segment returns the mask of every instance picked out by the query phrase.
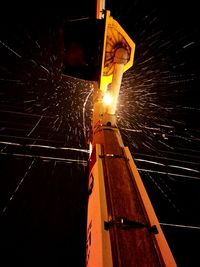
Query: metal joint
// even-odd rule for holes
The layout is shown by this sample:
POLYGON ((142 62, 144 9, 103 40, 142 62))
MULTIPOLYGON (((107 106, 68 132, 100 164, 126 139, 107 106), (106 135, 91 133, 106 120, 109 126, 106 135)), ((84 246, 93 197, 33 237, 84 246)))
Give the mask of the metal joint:
POLYGON ((104 229, 107 230, 108 230, 115 225, 119 228, 125 230, 133 228, 147 228, 149 232, 156 234, 158 234, 158 230, 156 226, 157 225, 150 226, 141 222, 137 221, 130 220, 127 218, 122 216, 115 219, 116 220, 111 220, 107 222, 105 220, 104 223, 104 229))

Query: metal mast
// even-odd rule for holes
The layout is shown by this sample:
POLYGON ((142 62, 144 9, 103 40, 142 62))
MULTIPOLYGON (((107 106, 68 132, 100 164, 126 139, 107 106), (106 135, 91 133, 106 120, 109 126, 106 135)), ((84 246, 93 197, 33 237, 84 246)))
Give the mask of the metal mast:
POLYGON ((94 83, 93 106, 92 143, 92 151, 90 159, 89 189, 88 210, 87 235, 87 254, 86 263, 87 267, 130 267, 134 266, 142 267, 147 266, 154 267, 163 266, 172 267, 177 266, 168 245, 142 181, 128 147, 124 146, 119 130, 116 124, 116 109, 119 92, 124 71, 128 70, 132 66, 133 62, 135 45, 120 25, 111 16, 109 11, 105 11, 105 1, 97 1, 97 9, 96 18, 105 20, 105 24, 104 41, 102 59, 102 65, 99 82, 94 83))

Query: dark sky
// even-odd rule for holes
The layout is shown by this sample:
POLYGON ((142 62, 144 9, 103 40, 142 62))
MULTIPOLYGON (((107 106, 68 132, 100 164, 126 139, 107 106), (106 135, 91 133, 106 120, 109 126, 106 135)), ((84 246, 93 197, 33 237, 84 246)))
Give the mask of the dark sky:
MULTIPOLYGON (((0 266, 12 266, 18 263, 22 266, 48 265, 52 263, 58 266, 84 266, 87 195, 87 170, 88 149, 86 139, 90 127, 91 105, 91 83, 77 80, 62 75, 63 22, 70 19, 92 16, 94 8, 88 1, 88 7, 72 8, 68 7, 20 10, 1 10, 0 25, 0 160, 1 164, 0 193, 0 266)), ((113 16, 125 29, 136 44, 134 66, 124 74, 117 113, 119 127, 125 144, 129 146, 169 244, 179 266, 195 266, 198 259, 198 244, 200 236, 199 198, 200 182, 200 106, 199 99, 200 77, 200 37, 197 5, 193 0, 186 4, 179 1, 131 1, 125 0, 118 2, 113 0, 106 3, 113 16)))

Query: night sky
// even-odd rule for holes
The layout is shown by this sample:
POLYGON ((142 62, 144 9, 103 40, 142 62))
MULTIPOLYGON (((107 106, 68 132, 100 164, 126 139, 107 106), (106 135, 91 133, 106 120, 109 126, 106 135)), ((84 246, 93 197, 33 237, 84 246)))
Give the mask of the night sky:
MULTIPOLYGON (((73 19, 93 16, 95 3, 76 9, 71 7, 18 10, 1 10, 0 23, 0 149, 1 174, 0 181, 0 266, 37 266, 44 265, 83 267, 85 260, 85 249, 87 204, 88 148, 87 138, 91 124, 92 92, 91 83, 62 75, 62 63, 64 32, 64 22, 73 19)), ((125 145, 129 146, 162 228, 178 266, 197 266, 199 261, 198 243, 200 238, 200 118, 200 103, 199 99, 200 77, 200 35, 198 7, 192 0, 186 4, 179 1, 132 1, 124 0, 120 2, 107 0, 107 8, 111 11, 111 15, 120 23, 136 44, 134 66, 124 74, 117 111, 118 125, 125 145)))

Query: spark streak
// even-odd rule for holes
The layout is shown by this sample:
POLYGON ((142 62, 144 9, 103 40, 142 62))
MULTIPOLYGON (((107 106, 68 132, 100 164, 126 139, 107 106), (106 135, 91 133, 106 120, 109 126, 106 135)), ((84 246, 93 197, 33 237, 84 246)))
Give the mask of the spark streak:
POLYGON ((184 228, 198 230, 200 230, 200 226, 196 226, 186 225, 175 224, 165 223, 160 222, 160 225, 173 227, 184 228))
POLYGON ((170 167, 174 168, 181 169, 194 172, 200 173, 200 171, 193 169, 180 166, 168 165, 170 167))
POLYGON ((150 169, 148 169, 138 168, 139 171, 147 172, 148 174, 148 172, 153 173, 163 174, 172 176, 185 178, 187 179, 200 180, 200 177, 191 176, 179 174, 172 173, 159 171, 154 170, 150 169))
POLYGON ((193 41, 189 43, 182 47, 184 48, 184 49, 196 43, 193 41))
POLYGON ((83 126, 84 137, 87 142, 86 138, 87 140, 86 135, 86 126, 85 111, 86 105, 89 98, 93 92, 93 88, 88 94, 86 97, 85 101, 84 101, 82 114, 83 126))
POLYGON ((61 147, 49 146, 34 144, 24 144, 9 142, 0 141, 1 144, 10 145, 17 146, 30 147, 34 147, 47 149, 60 150, 67 150, 81 152, 88 154, 89 154, 89 150, 85 149, 80 149, 68 147, 61 147))
POLYGON ((0 43, 10 51, 18 57, 21 58, 23 57, 15 51, 6 44, 0 40, 0 43))
MULTIPOLYGON (((18 191, 20 187, 24 181, 32 167, 35 161, 35 157, 30 164, 27 170, 24 175, 21 179, 14 191, 10 198, 9 197, 9 202, 12 201, 15 195, 18 191)), ((5 213, 8 208, 8 203, 3 209, 2 213, 5 213)))
POLYGON ((3 152, 1 154, 3 155, 7 155, 21 157, 35 158, 39 158, 45 160, 53 160, 60 161, 68 163, 75 163, 82 165, 87 166, 88 162, 89 161, 76 159, 67 158, 51 157, 43 156, 28 154, 13 153, 9 153, 3 152))
POLYGON ((39 124, 43 117, 42 115, 40 118, 32 129, 28 134, 27 136, 30 136, 39 124))
POLYGON ((49 70, 42 65, 40 65, 41 68, 45 70, 48 74, 50 73, 49 70))

